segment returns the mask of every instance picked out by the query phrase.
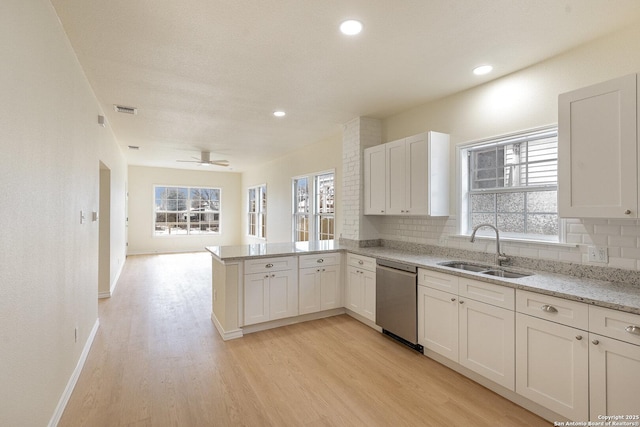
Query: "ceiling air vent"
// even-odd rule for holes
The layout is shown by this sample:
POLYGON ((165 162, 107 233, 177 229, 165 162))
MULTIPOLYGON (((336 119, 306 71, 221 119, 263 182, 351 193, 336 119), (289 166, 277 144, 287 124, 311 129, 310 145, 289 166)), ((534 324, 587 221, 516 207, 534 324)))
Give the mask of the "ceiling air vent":
POLYGON ((137 114, 137 108, 130 107, 118 105, 114 105, 114 108, 116 112, 134 115, 137 114))

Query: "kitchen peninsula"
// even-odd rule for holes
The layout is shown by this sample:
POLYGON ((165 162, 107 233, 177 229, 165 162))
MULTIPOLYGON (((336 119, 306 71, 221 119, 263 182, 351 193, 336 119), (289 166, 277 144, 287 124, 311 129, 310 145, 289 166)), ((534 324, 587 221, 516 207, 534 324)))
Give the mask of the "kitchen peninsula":
POLYGON ((499 268, 486 261, 493 255, 457 250, 449 251, 427 246, 415 247, 384 241, 382 246, 360 248, 331 242, 270 244, 206 247, 212 256, 212 320, 224 340, 239 338, 247 333, 345 313, 380 332, 376 322, 376 263, 378 259, 414 265, 418 268, 417 288, 418 341, 424 348, 424 354, 549 420, 558 419, 558 415, 576 420, 592 418, 607 411, 607 390, 617 390, 619 408, 636 407, 638 381, 629 382, 628 372, 639 372, 635 368, 640 361, 640 297, 638 282, 611 268, 612 282, 586 277, 588 272, 568 263, 548 263, 517 257, 503 271, 521 274, 498 276, 485 273, 499 268), (609 360, 618 360, 627 373, 608 369, 609 360), (558 372, 553 378, 545 376, 547 372, 558 372), (475 271, 460 266, 483 267, 475 271), (532 374, 538 382, 530 383, 532 374))
MULTIPOLYGON (((240 338, 243 334, 244 276, 258 271, 249 269, 243 264, 258 261, 260 265, 274 264, 272 259, 280 259, 281 263, 268 268, 273 271, 298 270, 298 257, 313 255, 324 255, 334 253, 339 254, 338 264, 347 265, 348 261, 342 257, 342 253, 371 258, 375 266, 375 259, 382 259, 412 264, 420 268, 465 277, 509 287, 558 297, 636 314, 640 314, 640 296, 637 284, 620 281, 608 281, 557 273, 551 268, 546 271, 535 270, 533 275, 516 279, 483 276, 473 272, 456 270, 440 264, 453 260, 468 259, 476 259, 477 253, 453 254, 440 251, 436 248, 426 246, 420 251, 394 248, 393 245, 368 247, 361 248, 343 245, 333 241, 315 242, 275 243, 228 246, 210 246, 205 249, 212 254, 212 319, 224 339, 240 338)), ((343 268, 339 281, 346 282, 347 270, 343 268)), ((343 308, 323 314, 328 315, 345 313, 343 308)), ((341 286, 344 302, 348 298, 347 289, 341 286)), ((298 321, 311 319, 292 316, 298 321)), ((297 284, 297 274, 292 279, 297 284)), ((286 324, 286 320, 279 323, 286 324)), ((264 325, 272 327, 277 325, 264 325)))

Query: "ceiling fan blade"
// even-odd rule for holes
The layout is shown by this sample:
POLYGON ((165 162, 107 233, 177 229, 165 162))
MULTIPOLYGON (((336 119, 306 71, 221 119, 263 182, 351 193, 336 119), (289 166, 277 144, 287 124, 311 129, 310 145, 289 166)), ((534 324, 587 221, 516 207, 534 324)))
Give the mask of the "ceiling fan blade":
POLYGON ((229 160, 210 160, 210 152, 203 151, 200 158, 191 157, 196 160, 175 160, 178 162, 197 163, 201 165, 213 165, 225 167, 229 166, 229 160))
POLYGON ((229 161, 227 160, 214 160, 209 163, 220 166, 229 166, 229 161))

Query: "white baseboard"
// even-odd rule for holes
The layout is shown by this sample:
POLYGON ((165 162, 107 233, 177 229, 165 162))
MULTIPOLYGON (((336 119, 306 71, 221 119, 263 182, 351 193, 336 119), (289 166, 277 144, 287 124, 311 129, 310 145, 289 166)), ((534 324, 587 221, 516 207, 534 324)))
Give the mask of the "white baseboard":
POLYGON ((97 319, 91 331, 75 368, 60 399, 52 417, 48 425, 50 427, 56 427, 60 420, 75 386, 86 361, 89 352, 98 330, 99 326, 99 319, 97 319))
POLYGON ((286 318, 276 320, 242 327, 242 333, 247 334, 266 330, 308 321, 345 314, 345 309, 341 307, 341 308, 332 309, 324 311, 307 314, 286 318))
POLYGON ((98 297, 99 299, 110 298, 112 295, 111 291, 108 291, 104 292, 100 292, 98 293, 98 297))
POLYGON ((224 329, 216 317, 212 312, 211 319, 223 340, 225 341, 229 340, 243 337, 243 329, 238 329, 230 331, 225 331, 224 329))

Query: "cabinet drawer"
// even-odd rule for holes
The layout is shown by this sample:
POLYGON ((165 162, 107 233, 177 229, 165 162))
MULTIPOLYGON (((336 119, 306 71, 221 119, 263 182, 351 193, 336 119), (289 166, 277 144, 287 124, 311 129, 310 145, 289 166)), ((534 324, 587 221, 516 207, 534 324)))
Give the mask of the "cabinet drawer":
POLYGON ((244 269, 245 269, 244 273, 247 274, 260 273, 274 271, 279 271, 297 269, 297 257, 277 257, 273 258, 264 258, 245 261, 244 269))
POLYGON ((640 315, 594 306, 589 306, 589 331, 595 333, 638 345, 640 345, 640 315))
POLYGON ((512 288, 465 278, 460 278, 458 294, 462 297, 464 297, 496 306, 511 310, 514 310, 515 290, 512 288))
POLYGON ((458 276, 424 269, 418 269, 418 284, 426 287, 456 294, 458 294, 458 283, 459 281, 458 276))
POLYGON ((376 266, 376 259, 368 257, 353 254, 349 253, 347 256, 347 263, 348 265, 375 272, 376 266))
POLYGON ((324 254, 304 255, 299 257, 299 268, 317 267, 323 265, 340 265, 341 253, 322 253, 324 254))
POLYGON ((555 297, 522 290, 517 290, 516 295, 516 311, 576 328, 584 330, 588 329, 589 322, 588 305, 578 302, 555 297))

